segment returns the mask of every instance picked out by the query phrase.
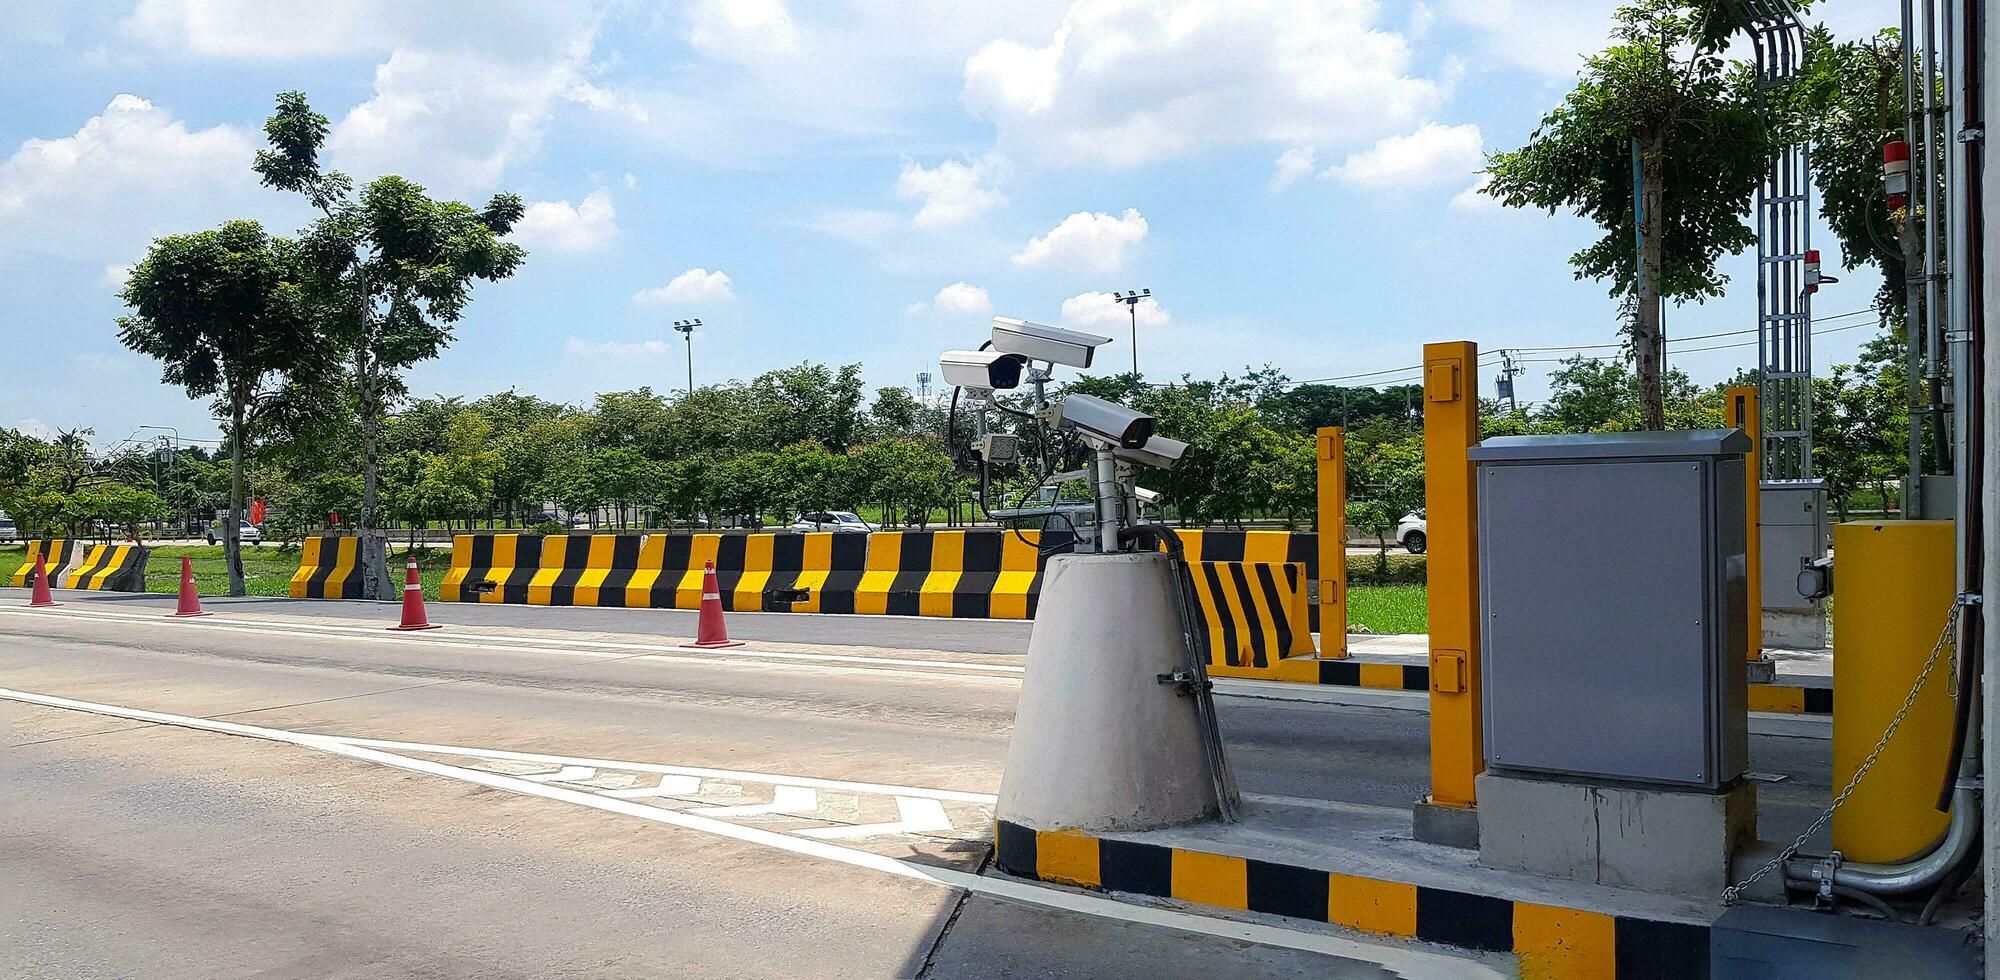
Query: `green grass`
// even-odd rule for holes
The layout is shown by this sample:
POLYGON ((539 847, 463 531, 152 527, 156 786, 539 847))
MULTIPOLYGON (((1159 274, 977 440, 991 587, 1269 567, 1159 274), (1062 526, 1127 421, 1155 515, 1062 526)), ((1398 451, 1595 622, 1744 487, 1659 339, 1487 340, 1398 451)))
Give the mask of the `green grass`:
POLYGON ((1355 586, 1348 590, 1350 624, 1354 627, 1362 627, 1379 634, 1427 633, 1427 587, 1422 585, 1392 585, 1388 586, 1355 586))

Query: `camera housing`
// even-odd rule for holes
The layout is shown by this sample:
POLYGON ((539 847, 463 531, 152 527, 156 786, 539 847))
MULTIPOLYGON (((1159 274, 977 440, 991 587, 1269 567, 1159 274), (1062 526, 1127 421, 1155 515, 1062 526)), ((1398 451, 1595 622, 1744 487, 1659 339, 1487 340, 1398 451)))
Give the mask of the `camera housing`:
POLYGON ((960 387, 987 390, 1010 390, 1019 386, 1029 359, 1021 354, 989 350, 981 351, 952 350, 944 352, 940 357, 941 372, 946 383, 960 387))
POLYGON ((1121 448, 1114 450, 1114 456, 1122 461, 1164 470, 1169 470, 1175 467, 1190 447, 1187 443, 1167 437, 1155 435, 1138 448, 1121 448))
POLYGON ((1111 337, 1095 335, 1006 316, 995 316, 992 321, 992 343, 996 350, 1025 356, 1033 360, 1046 361, 1078 368, 1090 368, 1095 348, 1112 341, 1111 337))
POLYGON ((1145 447, 1153 436, 1156 419, 1114 402, 1088 395, 1073 394, 1064 397, 1060 404, 1060 425, 1107 443, 1116 449, 1135 450, 1145 447))

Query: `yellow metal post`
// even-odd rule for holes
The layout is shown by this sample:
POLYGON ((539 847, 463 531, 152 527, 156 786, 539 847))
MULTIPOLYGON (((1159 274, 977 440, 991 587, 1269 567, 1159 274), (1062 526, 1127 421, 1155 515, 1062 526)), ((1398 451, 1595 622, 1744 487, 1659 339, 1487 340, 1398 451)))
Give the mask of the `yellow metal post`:
POLYGON ((1464 341, 1428 344, 1424 348, 1424 443, 1425 447, 1429 640, 1431 789, 1426 802, 1439 807, 1468 810, 1476 804, 1474 779, 1483 769, 1474 467, 1467 453, 1478 437, 1477 384, 1477 345, 1464 341))
MULTIPOLYGON (((1955 539, 1952 521, 1847 522, 1834 527, 1833 540, 1838 562, 1832 618, 1840 652, 1834 663, 1832 787, 1846 786, 1900 710, 1940 634, 1956 596, 1955 539)), ((1832 823, 1832 845, 1851 861, 1886 864, 1908 860, 1925 851, 1944 832, 1950 816, 1933 809, 1949 758, 1953 724, 1953 679, 1947 662, 1956 652, 1947 648, 1892 739, 1832 823)))
POLYGON ((1322 427, 1317 430, 1317 540, 1319 575, 1318 592, 1320 635, 1320 656, 1325 659, 1347 659, 1347 622, 1346 516, 1345 497, 1347 478, 1345 459, 1344 429, 1340 427, 1322 427))
POLYGON ((1746 458, 1746 486, 1745 491, 1748 660, 1754 663, 1762 660, 1761 537, 1760 483, 1761 477, 1761 417, 1757 389, 1754 385, 1728 388, 1725 395, 1725 424, 1742 430, 1751 442, 1752 448, 1746 458))

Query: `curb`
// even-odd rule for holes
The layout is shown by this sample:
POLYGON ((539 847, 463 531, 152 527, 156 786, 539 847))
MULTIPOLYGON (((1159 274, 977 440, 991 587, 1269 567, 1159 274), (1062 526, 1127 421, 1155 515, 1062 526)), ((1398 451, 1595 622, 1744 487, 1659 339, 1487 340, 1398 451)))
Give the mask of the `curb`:
POLYGON ((996 821, 995 860, 1001 870, 1018 877, 1103 891, 1137 894, 1227 909, 1253 911, 1342 926, 1356 930, 1485 951, 1517 954, 1523 977, 1613 977, 1623 980, 1707 977, 1709 972, 1710 926, 1606 914, 1230 856, 1096 836, 1076 831, 1038 831, 1005 821, 996 821))
MULTIPOLYGON (((1345 660, 1317 660, 1317 683, 1323 685, 1411 691, 1429 690, 1429 669, 1427 665, 1368 662, 1350 658, 1345 660)), ((1768 684, 1750 684, 1749 689, 1749 711, 1828 715, 1833 713, 1833 689, 1826 687, 1768 684)), ((1219 676, 1227 675, 1211 666, 1210 672, 1219 676)), ((1294 676, 1279 676, 1279 680, 1300 680, 1294 676)))

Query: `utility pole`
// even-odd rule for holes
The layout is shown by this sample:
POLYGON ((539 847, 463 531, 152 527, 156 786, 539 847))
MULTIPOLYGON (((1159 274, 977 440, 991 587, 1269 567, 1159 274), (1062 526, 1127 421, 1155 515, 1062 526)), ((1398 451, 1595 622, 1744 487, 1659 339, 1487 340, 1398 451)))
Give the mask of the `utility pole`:
POLYGON ((1519 411, 1514 384, 1514 377, 1519 369, 1515 365, 1510 351, 1501 350, 1502 366, 1497 382, 1497 395, 1507 403, 1510 415, 1519 411))
POLYGON ((691 397, 693 386, 692 363, 692 333, 703 324, 699 317, 695 319, 676 321, 673 328, 684 335, 687 348, 687 381, 686 394, 691 397))
POLYGON ((1151 297, 1151 292, 1149 288, 1141 290, 1128 290, 1122 294, 1116 291, 1112 293, 1115 301, 1127 305, 1131 320, 1132 364, 1132 371, 1135 387, 1138 381, 1139 372, 1136 337, 1136 306, 1140 301, 1151 297))

